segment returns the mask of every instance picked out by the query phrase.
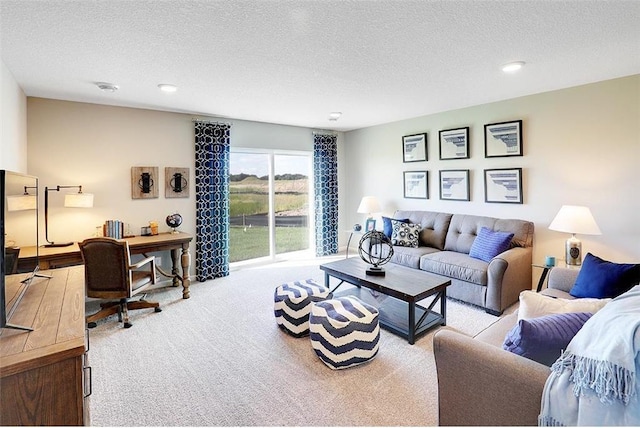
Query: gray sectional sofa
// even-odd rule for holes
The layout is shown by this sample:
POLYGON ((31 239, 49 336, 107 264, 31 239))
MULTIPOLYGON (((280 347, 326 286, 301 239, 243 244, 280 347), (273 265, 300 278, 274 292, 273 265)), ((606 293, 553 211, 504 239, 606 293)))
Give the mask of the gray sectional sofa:
POLYGON ((532 289, 532 255, 534 224, 529 221, 437 212, 397 210, 392 218, 399 219, 409 219, 411 223, 420 224, 419 246, 415 248, 394 246, 394 253, 390 262, 451 278, 451 285, 447 290, 447 296, 485 308, 490 314, 499 315, 508 307, 517 301, 520 291, 532 289), (469 256, 472 243, 482 227, 501 232, 514 233, 510 249, 494 257, 489 263, 469 256))
MULTIPOLYGON (((433 344, 438 380, 439 426, 536 426, 539 412, 544 385, 550 373, 550 368, 537 362, 501 349, 505 336, 518 321, 518 314, 517 310, 504 316, 473 338, 448 328, 441 329, 435 334, 433 344)), ((542 291, 543 294, 564 299, 574 299, 569 293, 574 283, 579 270, 558 267, 551 270, 548 281, 548 288, 542 291)))

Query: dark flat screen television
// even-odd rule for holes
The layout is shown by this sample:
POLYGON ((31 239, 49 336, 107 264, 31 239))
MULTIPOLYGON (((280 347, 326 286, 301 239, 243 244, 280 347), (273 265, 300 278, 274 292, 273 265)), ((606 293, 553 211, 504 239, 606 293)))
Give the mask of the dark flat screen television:
POLYGON ((12 328, 22 330, 31 330, 30 328, 13 325, 8 322, 18 307, 23 296, 34 277, 39 276, 38 271, 38 181, 37 177, 10 171, 0 170, 0 190, 1 194, 0 203, 0 242, 2 250, 2 257, 0 285, 0 328, 12 328), (32 246, 36 247, 35 268, 29 267, 27 272, 19 268, 18 259, 20 246, 32 246), (7 287, 7 276, 21 274, 20 287, 11 287, 10 293, 7 287))

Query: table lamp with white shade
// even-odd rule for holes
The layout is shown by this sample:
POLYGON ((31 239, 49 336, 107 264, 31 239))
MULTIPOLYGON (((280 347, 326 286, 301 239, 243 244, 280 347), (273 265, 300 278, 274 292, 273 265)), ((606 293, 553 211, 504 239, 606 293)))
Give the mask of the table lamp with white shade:
POLYGON ((365 226, 368 221, 372 220, 373 218, 372 214, 381 212, 381 206, 379 202, 376 197, 372 196, 364 196, 361 200, 360 204, 357 210, 358 213, 362 214, 366 214, 365 222, 365 226))
POLYGON ((582 206, 563 205, 549 226, 550 230, 562 232, 571 233, 572 237, 567 240, 565 246, 565 259, 567 265, 573 265, 577 266, 581 265, 582 259, 582 254, 581 241, 576 238, 576 234, 595 235, 600 235, 601 232, 589 208, 582 206))

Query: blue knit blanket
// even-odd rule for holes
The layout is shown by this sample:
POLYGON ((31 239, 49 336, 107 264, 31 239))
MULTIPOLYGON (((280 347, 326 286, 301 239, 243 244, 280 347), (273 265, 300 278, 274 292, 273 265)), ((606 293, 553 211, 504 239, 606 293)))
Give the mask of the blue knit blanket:
POLYGON ((539 426, 640 426, 640 383, 638 379, 640 375, 640 284, 629 291, 615 298, 588 320, 572 340, 558 360, 551 366, 551 373, 544 387, 539 418, 539 426))

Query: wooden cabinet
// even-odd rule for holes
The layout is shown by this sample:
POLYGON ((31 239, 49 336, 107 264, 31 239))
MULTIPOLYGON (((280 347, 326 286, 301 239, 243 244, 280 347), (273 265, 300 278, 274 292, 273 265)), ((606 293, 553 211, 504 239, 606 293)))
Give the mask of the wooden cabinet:
MULTIPOLYGON (((84 271, 82 266, 41 272, 52 278, 35 277, 31 282, 10 320, 11 324, 34 328, 31 332, 2 328, 0 335, 0 425, 89 425, 89 398, 91 387, 91 369, 88 365, 88 333, 85 328, 84 293, 84 271)), ((11 308, 24 285, 19 282, 26 275, 11 275, 6 277, 7 307, 11 308)))

